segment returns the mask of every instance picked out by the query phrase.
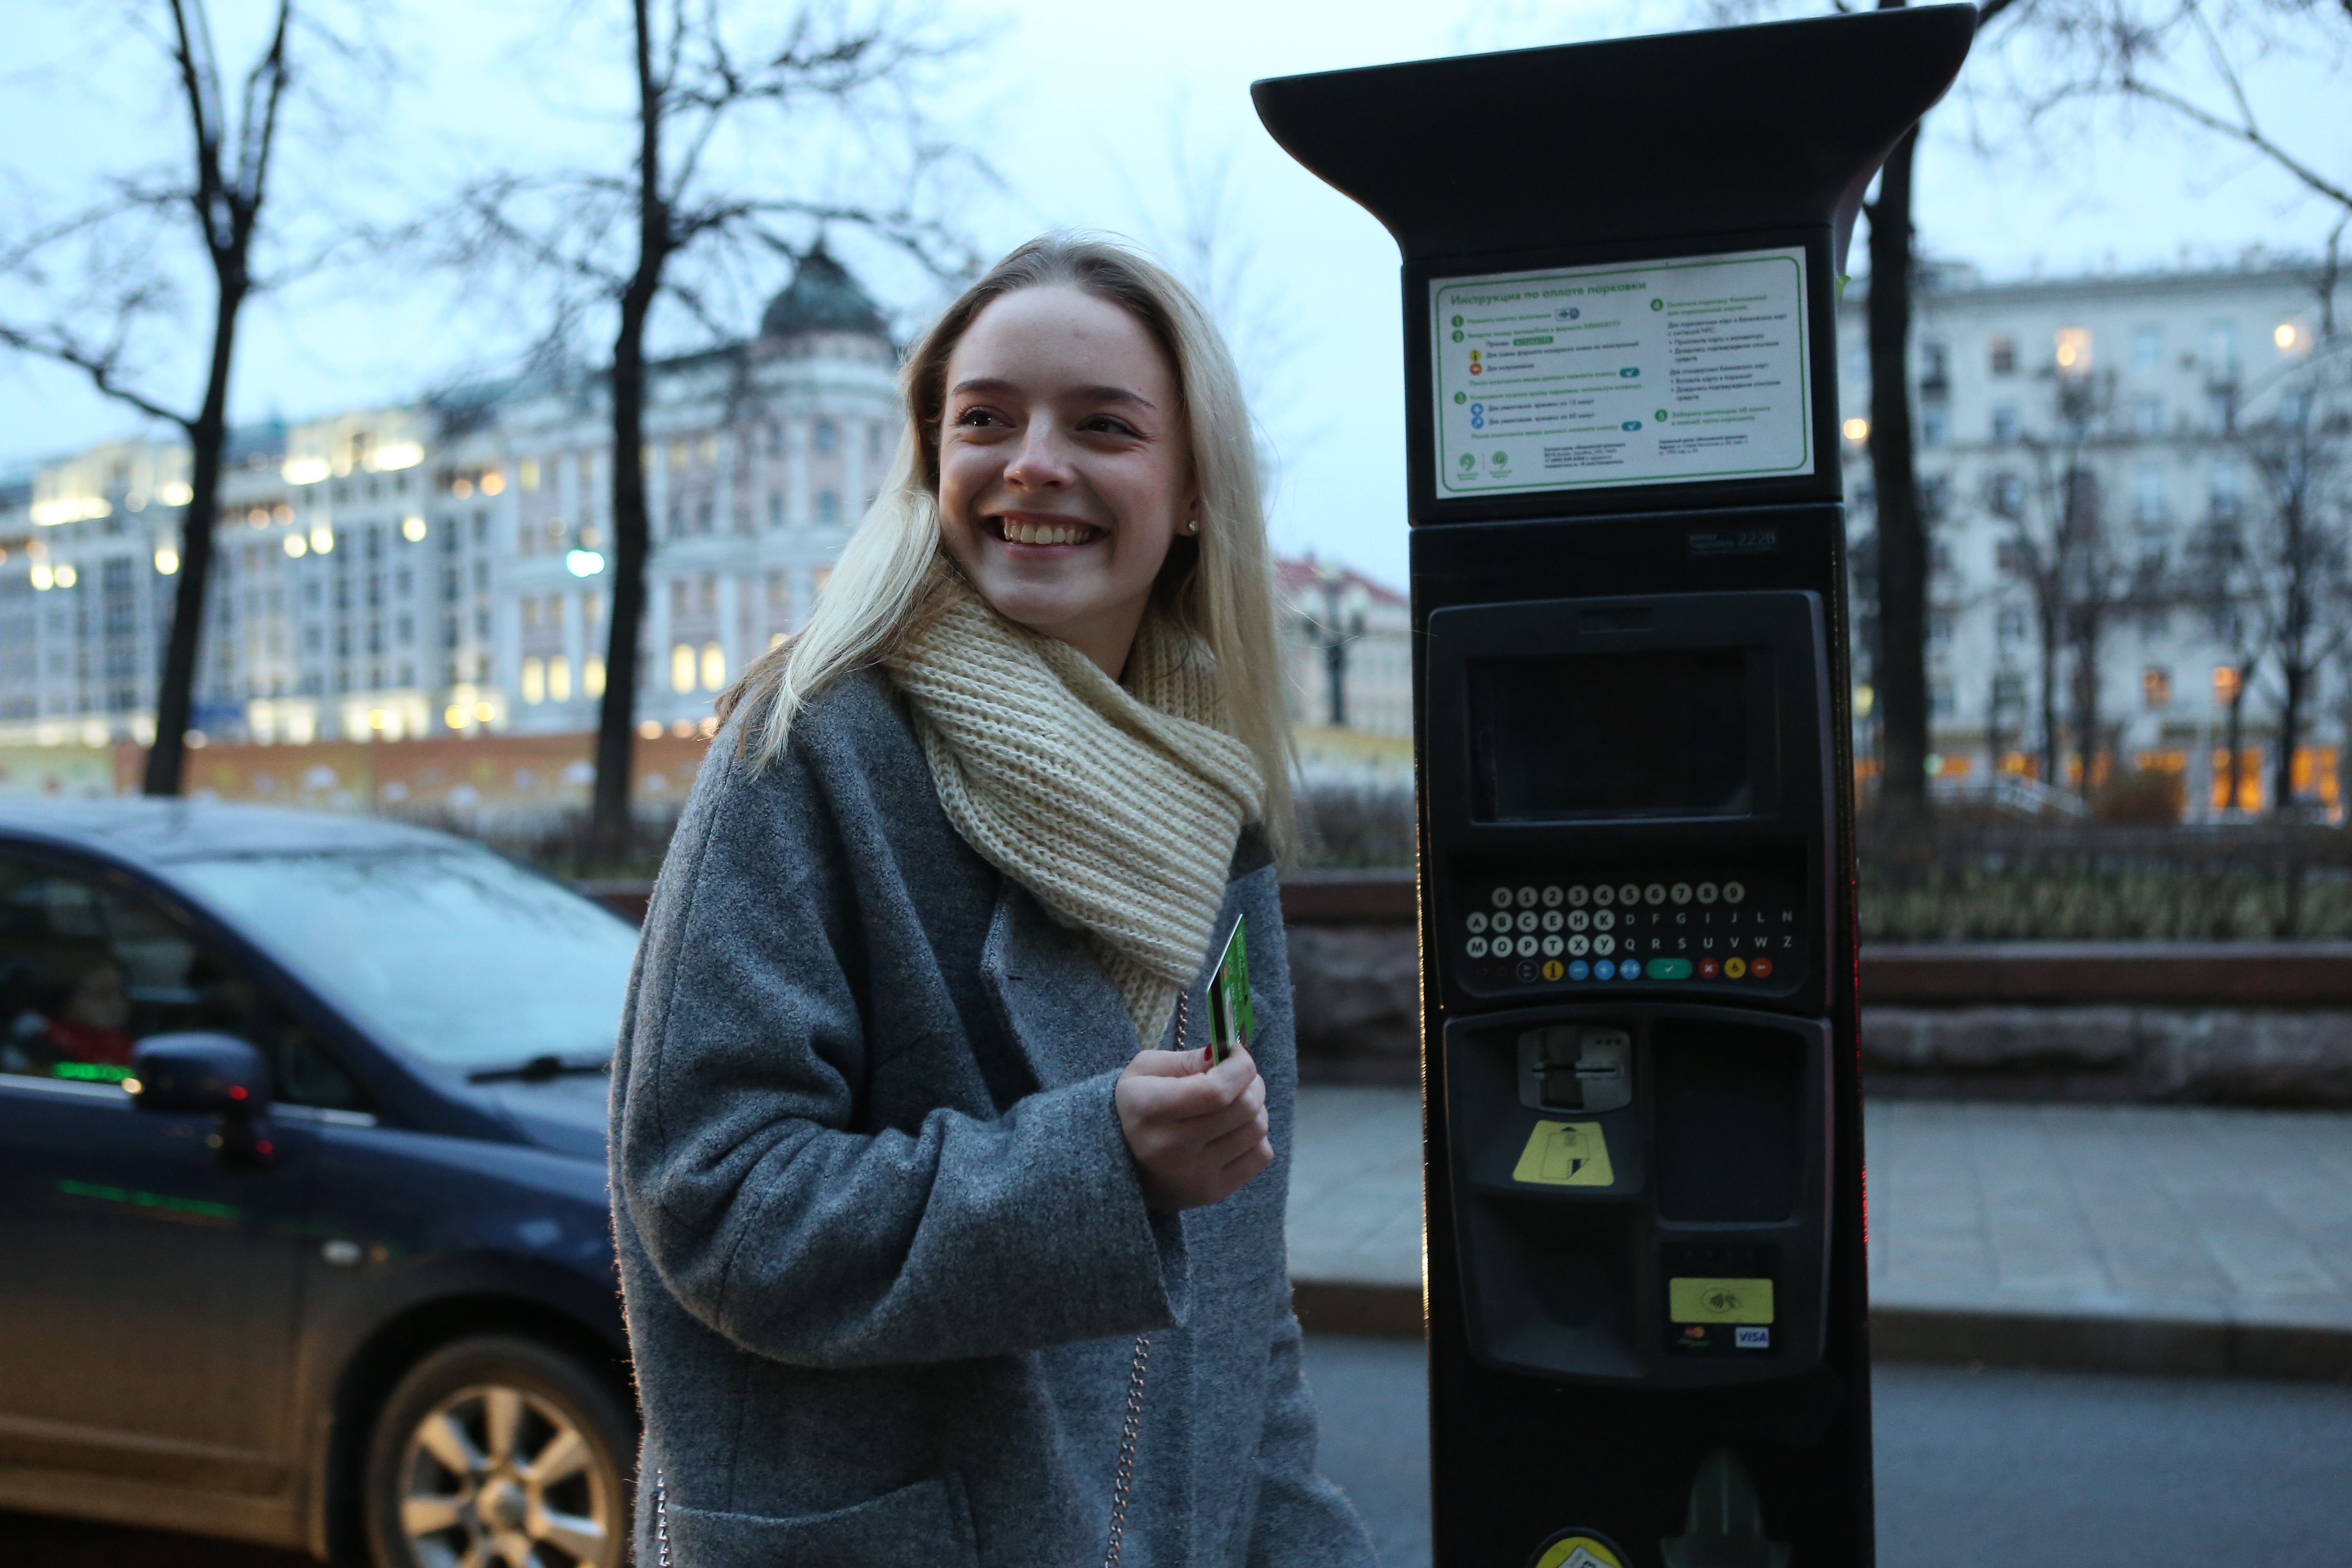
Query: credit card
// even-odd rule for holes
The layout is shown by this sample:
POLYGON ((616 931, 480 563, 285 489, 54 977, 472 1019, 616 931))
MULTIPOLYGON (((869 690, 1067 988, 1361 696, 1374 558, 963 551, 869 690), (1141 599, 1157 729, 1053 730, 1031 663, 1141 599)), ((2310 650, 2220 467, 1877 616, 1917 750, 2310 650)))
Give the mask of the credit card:
POLYGON ((1245 918, 1238 918, 1211 978, 1208 993, 1210 1017, 1209 1063, 1213 1066, 1223 1061, 1234 1047, 1248 1046, 1254 1020, 1246 955, 1245 918))

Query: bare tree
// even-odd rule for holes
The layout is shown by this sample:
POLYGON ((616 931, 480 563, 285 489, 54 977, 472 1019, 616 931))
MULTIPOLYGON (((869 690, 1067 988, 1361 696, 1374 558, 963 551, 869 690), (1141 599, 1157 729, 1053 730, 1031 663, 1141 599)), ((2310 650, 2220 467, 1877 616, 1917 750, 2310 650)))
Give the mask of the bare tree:
MULTIPOLYGON (((2033 473, 2017 494, 1993 497, 1994 510, 2011 522, 2003 563, 2031 595, 2038 645, 2037 699, 2039 766, 2044 782, 2059 785, 2066 741, 2071 731, 2084 794, 2091 785, 2100 745, 2100 680, 2105 625, 2121 595, 2122 582, 2106 535, 2103 492, 2092 460, 2094 445, 2112 400, 2112 375, 2085 370, 2080 374, 2053 369, 2054 435, 2023 440, 2033 473)), ((2007 477, 1995 476, 1996 486, 2011 482, 2007 477)))
POLYGON ((2280 689, 2271 795, 2274 811, 2286 816, 2295 812, 2294 761, 2307 728, 2320 675, 2352 638, 2352 408, 2342 388, 2343 343, 2330 343, 2336 352, 2289 380, 2262 419, 2241 423, 2233 443, 2261 486, 2252 536, 2235 554, 2225 591, 2252 614, 2259 647, 2272 656, 2280 689))
POLYGON ((291 57, 297 17, 293 0, 279 0, 264 48, 244 75, 233 107, 224 85, 209 18, 201 0, 166 0, 162 43, 190 132, 189 158, 180 173, 117 180, 105 198, 64 221, 37 229, 0 253, 0 275, 41 289, 63 268, 82 283, 47 320, 0 322, 0 344, 73 367, 107 397, 184 432, 191 452, 190 496, 182 516, 179 574, 142 788, 150 795, 176 795, 181 790, 209 577, 233 365, 242 308, 268 280, 257 274, 255 253, 287 98, 295 76, 291 57), (215 283, 204 386, 194 412, 142 387, 136 346, 161 322, 167 331, 181 320, 172 278, 142 240, 175 217, 193 223, 215 283))
MULTIPOLYGON (((1871 402, 1868 453, 1872 467, 1876 541, 1874 593, 1876 632, 1872 658, 1874 710, 1880 742, 1880 803, 1898 812, 1925 812, 1931 710, 1926 651, 1929 623, 1930 545, 1916 468, 1908 354, 1916 270, 1914 212, 1916 153, 1923 120, 1898 142, 1879 174, 1876 195, 1867 202, 1869 282, 1866 302, 1871 402)), ((1775 0, 1707 0, 1705 10, 1717 21, 1745 20, 1783 9, 1775 0)), ((1979 34, 2006 14, 2024 15, 2042 0, 1975 0, 1979 34)), ((1862 8, 1844 0, 1830 0, 1831 9, 1843 14, 1862 8)), ((1879 0, 1879 9, 1903 8, 1908 0, 1879 0)))
MULTIPOLYGON (((1916 468, 1908 351, 1916 264, 1914 222, 1916 151, 1921 126, 1916 124, 1895 147, 1879 176, 1877 195, 1864 205, 1869 223, 1870 280, 1867 310, 1871 390, 1869 451, 1875 495, 1878 636, 1874 668, 1883 741, 1880 801, 1897 811, 1922 812, 1927 806, 1926 761, 1929 747, 1930 697, 1925 662, 1929 610, 1929 543, 1916 468)), ((1977 0, 1979 32, 2017 5, 2017 0, 1977 0)), ((1899 8, 1906 0, 1881 0, 1881 8, 1899 8)))
POLYGON ((2317 154, 2290 146, 2260 114, 2249 79, 2252 68, 2263 58, 2352 59, 2352 5, 2344 0, 2037 0, 2049 55, 2043 63, 2045 85, 2029 93, 2029 108, 2039 117, 2087 100, 2105 99, 2150 107, 2256 156, 2345 215, 2352 215, 2352 180, 2325 171, 2317 154))
POLYGON ((612 572, 589 850, 605 858, 628 847, 639 650, 651 537, 643 460, 649 330, 657 301, 671 300, 714 336, 725 333, 712 294, 753 258, 800 255, 827 224, 879 235, 944 280, 970 274, 975 258, 927 205, 925 179, 956 156, 932 140, 914 92, 923 68, 945 60, 961 47, 887 10, 855 17, 829 0, 809 0, 746 47, 720 0, 630 0, 633 153, 625 174, 590 168, 536 174, 499 174, 467 186, 449 213, 403 232, 409 240, 427 239, 441 261, 474 272, 511 268, 553 296, 548 320, 554 338, 607 310, 613 324, 610 370, 612 572), (898 201, 882 205, 731 187, 711 167, 723 134, 759 112, 779 127, 815 107, 862 110, 903 132, 909 145, 898 201))

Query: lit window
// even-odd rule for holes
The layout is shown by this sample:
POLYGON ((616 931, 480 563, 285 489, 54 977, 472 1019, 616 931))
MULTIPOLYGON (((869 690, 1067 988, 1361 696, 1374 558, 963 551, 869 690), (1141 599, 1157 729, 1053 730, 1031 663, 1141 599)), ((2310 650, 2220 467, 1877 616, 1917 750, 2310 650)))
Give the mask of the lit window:
POLYGON ((605 687, 605 663, 602 658, 591 656, 583 661, 581 684, 583 696, 593 700, 602 699, 605 687))
POLYGON ((479 482, 480 491, 487 496, 495 496, 502 492, 505 483, 501 471, 494 469, 484 474, 479 482))
POLYGON ((726 658, 721 645, 715 641, 705 643, 701 651, 700 672, 702 687, 708 690, 718 690, 725 684, 727 674, 726 658))
POLYGON ((671 658, 671 683, 674 692, 683 694, 691 692, 695 687, 697 671, 695 651, 690 644, 679 643, 673 647, 671 658))
POLYGON ((2234 701, 2241 689, 2242 681, 2239 669, 2234 665, 2221 664, 2214 667, 2211 677, 2215 705, 2226 708, 2234 701))
POLYGON ((527 492, 534 492, 540 488, 541 477, 541 468, 537 458, 523 458, 519 465, 519 479, 521 489, 527 492))
POLYGON ((520 693, 525 703, 535 705, 544 701, 546 695, 546 671, 542 661, 537 658, 527 658, 522 661, 520 672, 520 693))
POLYGON ((549 699, 557 701, 567 701, 572 693, 570 664, 567 657, 558 656, 548 660, 547 672, 547 689, 549 699))
POLYGON ((2054 361, 2061 372, 2071 374, 2085 374, 2090 370, 2092 363, 2092 334, 2089 329, 2081 327, 2061 328, 2054 335, 2054 361))

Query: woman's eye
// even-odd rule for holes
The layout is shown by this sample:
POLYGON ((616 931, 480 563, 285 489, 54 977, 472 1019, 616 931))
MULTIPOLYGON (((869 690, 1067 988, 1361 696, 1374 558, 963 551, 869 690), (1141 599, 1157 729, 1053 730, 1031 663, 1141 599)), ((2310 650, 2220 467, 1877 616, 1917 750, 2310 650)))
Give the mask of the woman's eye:
POLYGON ((960 426, 980 426, 1001 422, 993 411, 986 408, 976 407, 964 410, 957 417, 955 424, 960 426))
POLYGON ((1089 418, 1081 425, 1082 429, 1129 437, 1134 437, 1137 433, 1133 426, 1122 420, 1107 415, 1100 415, 1089 418))

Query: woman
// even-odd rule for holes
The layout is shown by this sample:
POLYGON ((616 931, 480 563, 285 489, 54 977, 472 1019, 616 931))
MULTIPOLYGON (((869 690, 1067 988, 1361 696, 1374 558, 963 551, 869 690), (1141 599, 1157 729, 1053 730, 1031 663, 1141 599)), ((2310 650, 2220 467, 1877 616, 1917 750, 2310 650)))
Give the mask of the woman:
POLYGON ((903 374, 909 427, 892 474, 804 629, 737 684, 654 895, 614 1072, 613 1175, 624 1288, 646 1421, 638 1561, 701 1568, 759 1564, 1365 1564, 1371 1552, 1345 1500, 1314 1473, 1315 1424, 1289 1304, 1282 1222, 1295 1062, 1275 864, 1290 829, 1283 701, 1252 437, 1229 358, 1198 305, 1165 273, 1116 246, 1055 237, 1021 247, 970 289, 917 346, 903 374), (1205 978, 1238 920, 1255 990, 1253 1037, 1212 1067, 1201 1043, 1205 978))

